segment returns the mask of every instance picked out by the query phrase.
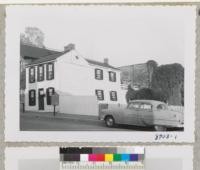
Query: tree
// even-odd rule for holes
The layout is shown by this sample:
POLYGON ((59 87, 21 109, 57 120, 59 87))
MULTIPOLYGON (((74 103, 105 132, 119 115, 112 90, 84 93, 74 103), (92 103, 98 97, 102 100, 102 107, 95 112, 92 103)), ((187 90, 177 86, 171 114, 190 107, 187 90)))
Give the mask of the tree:
POLYGON ((162 65, 158 67, 157 68, 154 72, 152 77, 152 81, 151 86, 153 90, 155 90, 162 91, 164 94, 169 104, 174 105, 183 105, 184 103, 184 69, 182 65, 180 64, 175 63, 175 64, 162 65))
POLYGON ((44 48, 45 47, 44 44, 44 34, 39 28, 35 27, 26 27, 25 29, 25 33, 21 33, 20 36, 20 41, 24 43, 27 43, 35 46, 44 48))
POLYGON ((152 81, 152 77, 154 72, 158 65, 156 61, 152 60, 148 60, 150 61, 147 61, 147 69, 149 77, 149 81, 148 79, 149 83, 147 84, 151 85, 152 81))
POLYGON ((159 101, 166 102, 166 100, 165 96, 161 91, 153 90, 149 88, 143 88, 137 91, 134 90, 130 87, 132 86, 129 86, 126 96, 127 103, 131 100, 155 100, 159 101))
POLYGON ((136 93, 137 92, 133 89, 132 88, 130 84, 128 86, 128 90, 126 94, 126 100, 127 104, 130 100, 134 100, 136 93))

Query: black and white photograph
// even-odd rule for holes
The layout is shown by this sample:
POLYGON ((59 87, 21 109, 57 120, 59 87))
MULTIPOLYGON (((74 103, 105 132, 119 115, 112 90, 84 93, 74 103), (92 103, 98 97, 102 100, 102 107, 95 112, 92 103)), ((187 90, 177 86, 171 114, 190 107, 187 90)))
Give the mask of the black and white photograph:
POLYGON ((9 112, 16 107, 17 120, 14 120, 19 133, 29 134, 37 132, 53 133, 68 132, 75 135, 76 130, 80 134, 92 132, 102 135, 106 132, 109 137, 112 133, 127 134, 136 132, 141 135, 152 132, 154 140, 161 138, 168 140, 176 140, 177 134, 186 132, 191 136, 193 132, 194 104, 194 73, 195 51, 195 8, 175 6, 171 7, 157 6, 123 6, 107 5, 75 6, 19 6, 7 8, 7 25, 6 33, 9 34, 6 38, 7 73, 7 81, 13 84, 7 83, 7 96, 6 106, 9 112), (15 97, 8 97, 12 94, 9 88, 16 93, 15 97), (15 60, 18 67, 13 70, 15 60), (16 80, 12 81, 13 76, 16 80))

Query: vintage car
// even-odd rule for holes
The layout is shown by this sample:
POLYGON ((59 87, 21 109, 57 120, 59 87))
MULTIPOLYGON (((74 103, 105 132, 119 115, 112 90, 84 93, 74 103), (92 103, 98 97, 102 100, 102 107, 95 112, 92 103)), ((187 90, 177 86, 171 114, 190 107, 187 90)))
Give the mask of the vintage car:
POLYGON ((106 109, 102 109, 99 113, 99 119, 105 121, 106 126, 111 127, 112 127, 116 124, 124 124, 128 125, 145 126, 154 127, 156 131, 164 131, 168 128, 176 127, 177 128, 183 128, 183 124, 184 120, 183 117, 183 113, 175 111, 170 110, 168 109, 168 105, 162 102, 153 100, 132 100, 134 101, 130 101, 128 105, 124 107, 120 105, 113 107, 109 107, 106 109))

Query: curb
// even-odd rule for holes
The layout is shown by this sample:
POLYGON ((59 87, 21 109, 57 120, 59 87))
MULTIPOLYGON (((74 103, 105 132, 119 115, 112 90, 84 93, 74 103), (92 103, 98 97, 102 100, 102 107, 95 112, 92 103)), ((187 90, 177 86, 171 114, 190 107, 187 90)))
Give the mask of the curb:
POLYGON ((20 116, 27 117, 34 117, 41 118, 56 119, 63 119, 61 120, 65 119, 77 121, 81 121, 94 122, 100 123, 103 121, 98 120, 98 117, 95 121, 95 119, 91 119, 79 118, 72 117, 62 116, 64 117, 56 116, 54 118, 53 114, 52 116, 48 115, 40 116, 42 115, 35 114, 37 115, 31 114, 22 113, 21 115, 20 113, 20 116))

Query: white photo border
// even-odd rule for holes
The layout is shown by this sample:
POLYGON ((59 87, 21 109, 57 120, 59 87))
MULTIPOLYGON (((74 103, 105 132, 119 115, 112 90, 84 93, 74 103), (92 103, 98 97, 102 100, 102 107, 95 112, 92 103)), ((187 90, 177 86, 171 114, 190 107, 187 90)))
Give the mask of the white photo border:
MULTIPOLYGON (((6 55, 5 60, 5 141, 21 141, 34 142, 38 141, 49 142, 194 142, 194 131, 195 109, 195 70, 196 48, 196 6, 160 6, 166 8, 180 8, 184 9, 187 14, 186 19, 187 23, 185 23, 185 54, 184 58, 185 66, 185 89, 184 99, 185 107, 184 118, 185 122, 184 127, 184 131, 168 132, 143 132, 139 131, 135 132, 106 131, 20 131, 19 124, 20 113, 19 112, 19 79, 20 81, 19 75, 20 65, 19 67, 20 51, 20 33, 21 29, 17 19, 13 20, 13 16, 15 16, 17 11, 22 6, 13 6, 11 5, 6 7, 6 38, 5 45, 6 43, 5 52, 6 55), (169 138, 164 137, 157 140, 156 137, 161 136, 169 136, 169 138)), ((149 7, 153 8, 159 6, 154 6, 137 6, 137 8, 145 8, 149 7)), ((42 6, 48 8, 54 8, 53 4, 52 6, 42 6)), ((136 8, 136 6, 129 6, 132 8, 136 8)), ((94 5, 90 7, 94 7, 98 5, 94 5)), ((40 6, 38 6, 32 6, 36 8, 40 6)))

